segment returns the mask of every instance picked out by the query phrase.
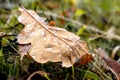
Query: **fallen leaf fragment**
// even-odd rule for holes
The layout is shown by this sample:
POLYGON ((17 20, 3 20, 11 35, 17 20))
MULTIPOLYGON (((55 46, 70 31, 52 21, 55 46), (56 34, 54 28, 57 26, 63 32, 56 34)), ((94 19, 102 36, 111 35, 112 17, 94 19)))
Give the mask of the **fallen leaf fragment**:
MULTIPOLYGON (((49 61, 54 62, 62 62, 62 66, 65 67, 70 67, 76 62, 84 56, 89 55, 90 55, 89 52, 87 45, 84 41, 80 40, 79 37, 70 32, 69 32, 66 30, 61 28, 55 27, 50 26, 49 24, 45 22, 45 18, 41 17, 38 16, 34 11, 30 10, 27 10, 23 7, 18 10, 22 13, 21 14, 18 18, 18 21, 25 25, 24 29, 20 32, 17 38, 18 38, 18 43, 21 44, 30 44, 29 48, 27 45, 27 50, 25 46, 22 47, 26 49, 24 50, 19 52, 21 52, 22 58, 24 55, 23 56, 22 54, 29 54, 36 62, 41 63, 45 63, 49 61)), ((90 58, 88 57, 86 57, 86 60, 90 58)), ((85 63, 88 62, 87 60, 85 63)))
POLYGON ((26 56, 28 52, 30 47, 31 47, 31 44, 19 44, 19 51, 21 54, 21 59, 19 60, 22 60, 24 56, 25 54, 26 56))
POLYGON ((109 58, 110 59, 103 58, 110 68, 111 67, 119 76, 120 72, 120 63, 119 63, 116 61, 109 58))
POLYGON ((105 52, 106 51, 101 48, 97 48, 99 49, 97 50, 96 51, 101 58, 107 58, 105 59, 109 58, 108 54, 105 52))
POLYGON ((117 77, 120 76, 120 63, 114 60, 112 60, 102 48, 99 48, 98 51, 97 51, 100 56, 107 64, 110 68, 114 70, 117 75, 117 77))
POLYGON ((114 59, 116 54, 117 54, 117 51, 120 50, 120 45, 116 46, 112 51, 111 58, 114 59))

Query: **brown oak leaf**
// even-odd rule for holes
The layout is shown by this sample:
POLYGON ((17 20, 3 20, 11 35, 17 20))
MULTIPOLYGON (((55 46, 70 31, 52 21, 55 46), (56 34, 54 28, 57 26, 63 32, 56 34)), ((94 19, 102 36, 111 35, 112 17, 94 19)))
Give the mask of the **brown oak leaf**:
MULTIPOLYGON (((25 26, 21 32, 19 34, 17 38, 18 38, 18 43, 21 44, 30 44, 29 49, 27 47, 26 51, 20 51, 22 56, 22 57, 27 54, 29 54, 36 62, 41 63, 45 63, 49 61, 54 62, 62 62, 62 66, 65 67, 70 67, 76 62, 82 58, 82 56, 87 54, 90 55, 88 49, 87 45, 84 41, 80 40, 80 38, 72 33, 67 31, 67 30, 61 28, 55 27, 50 26, 49 23, 45 22, 45 18, 41 17, 40 17, 32 10, 27 10, 23 7, 21 8, 19 8, 19 10, 21 13, 22 14, 18 17, 18 21, 25 25, 25 26), (26 52, 28 53, 25 53, 26 52)), ((25 45, 23 48, 25 47, 26 49, 25 45)))

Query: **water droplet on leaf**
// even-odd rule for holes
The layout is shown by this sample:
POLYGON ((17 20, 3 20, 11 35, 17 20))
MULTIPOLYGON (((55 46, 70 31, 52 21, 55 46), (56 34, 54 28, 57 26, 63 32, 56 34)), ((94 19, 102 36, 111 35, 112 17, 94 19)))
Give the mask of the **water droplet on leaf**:
POLYGON ((35 56, 34 55, 31 56, 34 60, 35 56))
POLYGON ((43 31, 39 33, 43 36, 45 35, 45 32, 44 33, 43 31))
POLYGON ((53 50, 51 49, 53 48, 50 47, 46 48, 48 51, 53 50))
POLYGON ((61 57, 61 54, 58 56, 61 57))

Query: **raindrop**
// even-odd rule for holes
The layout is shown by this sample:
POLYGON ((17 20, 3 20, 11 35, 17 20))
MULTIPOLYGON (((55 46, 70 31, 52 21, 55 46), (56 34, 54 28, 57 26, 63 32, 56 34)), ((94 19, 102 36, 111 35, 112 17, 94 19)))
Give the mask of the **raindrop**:
POLYGON ((40 30, 36 30, 35 32, 31 32, 30 36, 33 37, 31 36, 35 36, 39 34, 40 30))
POLYGON ((57 30, 59 30, 66 31, 66 30, 61 28, 57 28, 57 30))
POLYGON ((68 45, 65 46, 68 48, 70 48, 70 46, 68 45))
POLYGON ((68 65, 64 63, 64 64, 61 65, 65 67, 67 66, 68 66, 68 65))
POLYGON ((42 39, 45 41, 47 41, 47 38, 45 37, 42 39))
POLYGON ((27 24, 27 26, 26 26, 28 30, 28 31, 32 29, 31 24, 27 24))
POLYGON ((35 23, 34 21, 33 25, 37 24, 35 23))
POLYGON ((50 28, 46 27, 47 30, 50 28))
POLYGON ((40 33, 43 37, 45 34, 45 32, 41 31, 40 33))
POLYGON ((33 15, 36 20, 39 20, 41 18, 37 15, 33 15))
POLYGON ((58 56, 61 57, 61 54, 58 56))
POLYGON ((55 42, 58 40, 54 39, 52 40, 55 42))
POLYGON ((19 23, 20 21, 21 23, 23 19, 20 15, 18 18, 19 23))
POLYGON ((95 54, 92 54, 92 57, 95 57, 95 54))
POLYGON ((51 49, 53 48, 50 47, 46 48, 48 51, 53 50, 51 49))
POLYGON ((34 60, 35 56, 34 55, 31 56, 34 60))
POLYGON ((72 51, 71 47, 68 45, 66 45, 67 48, 71 51, 72 51))
POLYGON ((54 33, 55 36, 58 36, 56 35, 58 34, 54 33))
POLYGON ((73 51, 71 50, 73 49, 69 48, 70 51, 73 51))

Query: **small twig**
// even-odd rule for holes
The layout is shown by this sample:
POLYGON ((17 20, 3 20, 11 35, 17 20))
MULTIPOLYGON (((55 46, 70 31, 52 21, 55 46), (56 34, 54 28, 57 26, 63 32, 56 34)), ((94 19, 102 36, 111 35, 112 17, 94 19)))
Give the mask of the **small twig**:
POLYGON ((35 74, 39 74, 44 77, 48 80, 50 80, 48 76, 49 74, 43 71, 35 71, 37 72, 33 72, 27 79, 27 80, 31 80, 31 79, 35 74))
POLYGON ((97 36, 89 39, 88 41, 91 41, 104 36, 107 34, 105 33, 101 35, 99 35, 97 36))

